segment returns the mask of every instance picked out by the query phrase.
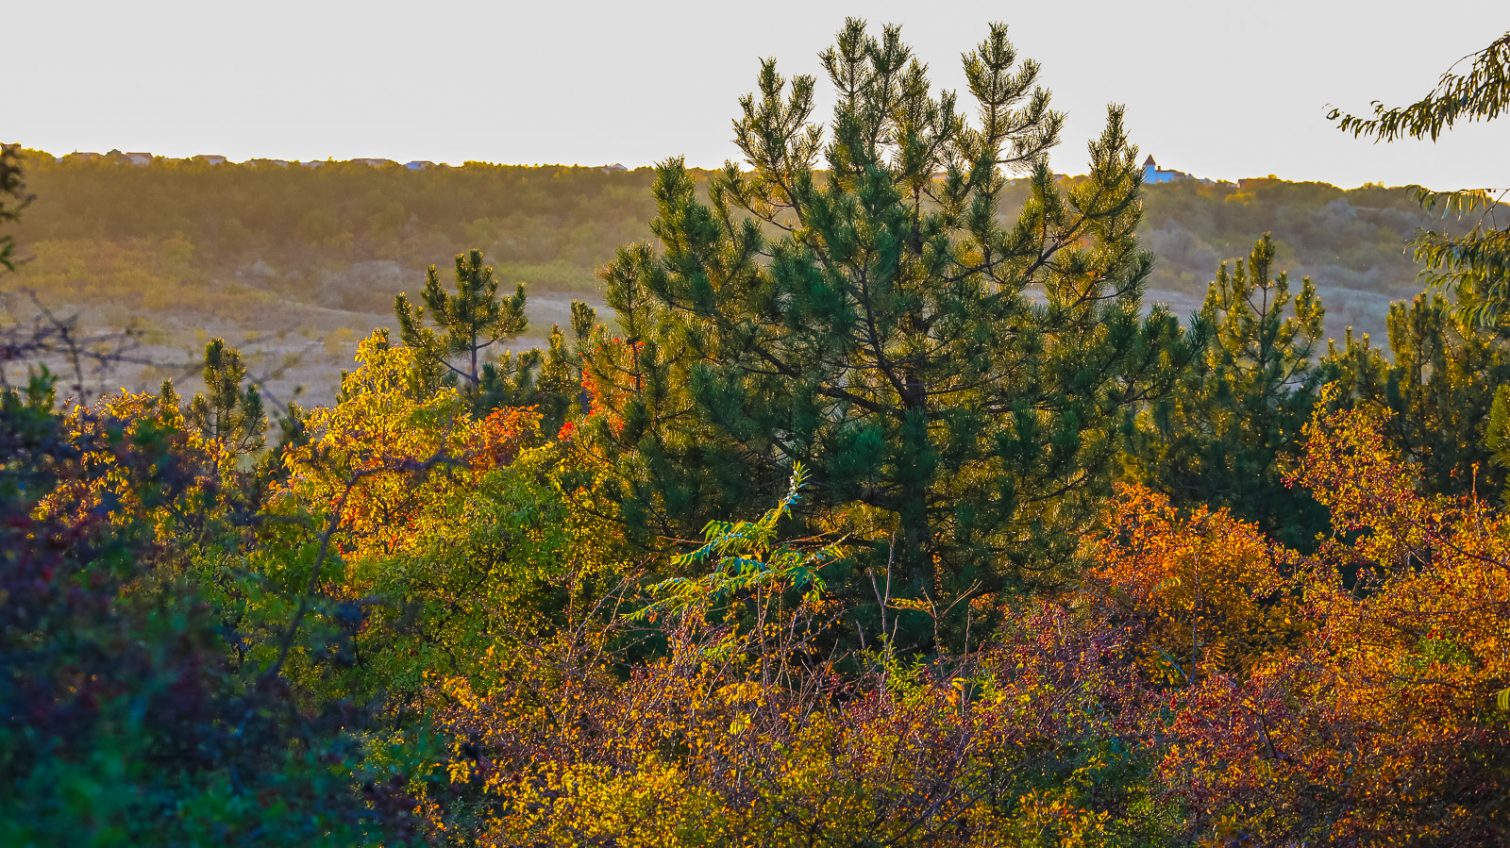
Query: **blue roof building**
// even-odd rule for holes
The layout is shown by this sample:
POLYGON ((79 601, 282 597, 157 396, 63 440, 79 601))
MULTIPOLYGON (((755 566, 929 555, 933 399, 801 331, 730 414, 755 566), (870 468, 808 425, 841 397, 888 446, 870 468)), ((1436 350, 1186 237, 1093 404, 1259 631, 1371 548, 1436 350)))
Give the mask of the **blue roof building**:
POLYGON ((1143 166, 1143 185, 1172 182, 1177 180, 1190 178, 1190 175, 1174 170, 1167 170, 1159 168, 1153 156, 1149 154, 1143 166))

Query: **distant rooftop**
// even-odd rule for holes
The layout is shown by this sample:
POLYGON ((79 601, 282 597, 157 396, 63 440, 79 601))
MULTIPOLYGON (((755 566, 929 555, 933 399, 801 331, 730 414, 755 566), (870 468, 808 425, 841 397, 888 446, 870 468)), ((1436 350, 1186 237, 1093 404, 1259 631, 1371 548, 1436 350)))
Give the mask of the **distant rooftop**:
POLYGON ((1154 157, 1150 154, 1146 159, 1143 165, 1143 184, 1150 184, 1166 183, 1193 178, 1190 174, 1176 170, 1160 168, 1154 157))

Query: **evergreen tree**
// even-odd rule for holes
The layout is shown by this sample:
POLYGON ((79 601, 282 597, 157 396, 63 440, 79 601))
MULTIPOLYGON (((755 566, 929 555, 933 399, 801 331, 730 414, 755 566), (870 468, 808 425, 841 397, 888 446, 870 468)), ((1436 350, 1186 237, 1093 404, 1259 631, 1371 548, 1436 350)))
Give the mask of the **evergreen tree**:
POLYGON ((464 394, 484 409, 487 401, 497 402, 521 391, 538 359, 530 353, 515 356, 507 351, 494 362, 487 361, 487 350, 516 338, 527 327, 525 287, 519 283, 512 297, 501 297, 494 267, 485 263, 482 252, 476 249, 455 258, 455 293, 448 293, 442 288, 436 266, 429 266, 421 297, 423 306, 412 303, 405 292, 395 297, 395 311, 403 343, 417 351, 428 380, 435 385, 459 385, 464 394))
POLYGON ((926 70, 891 26, 877 37, 852 18, 821 58, 837 100, 829 127, 814 123, 815 79, 783 79, 773 59, 762 62, 757 93, 745 97, 734 129, 745 167, 731 163, 710 179, 705 202, 680 159, 660 165, 654 189, 660 212, 651 225, 661 247, 626 246, 604 274, 624 339, 595 344, 587 365, 597 414, 592 432, 616 466, 626 518, 653 532, 687 539, 710 517, 753 509, 780 493, 798 461, 812 470, 814 499, 828 509, 824 523, 891 550, 897 590, 946 596, 986 589, 1064 564, 1105 486, 1121 435, 1138 406, 1165 388, 1186 351, 1178 322, 1163 308, 1142 316, 1141 292, 1151 262, 1135 242, 1140 168, 1124 134, 1121 108, 1111 107, 1103 136, 1089 145, 1090 174, 1064 182, 1049 172, 1048 153, 1063 126, 1032 61, 1019 61, 1000 24, 963 61, 977 120, 969 121, 952 93, 933 94, 926 70), (1001 202, 1013 174, 1026 177, 1029 198, 1013 218, 1001 202))
MULTIPOLYGON (((216 338, 207 344, 203 372, 204 390, 195 394, 184 413, 186 423, 231 454, 242 455, 254 453, 264 447, 268 421, 264 411, 262 399, 256 387, 247 381, 247 371, 237 350, 226 345, 222 339, 216 338)), ((165 384, 163 396, 166 402, 173 403, 172 386, 165 384)))
POLYGON ((581 414, 586 409, 582 381, 582 363, 586 345, 597 327, 595 310, 581 301, 571 301, 571 342, 559 325, 552 325, 545 348, 534 348, 518 353, 504 351, 495 369, 484 373, 483 388, 476 405, 480 411, 505 407, 534 406, 542 415, 542 426, 549 432, 557 432, 566 421, 581 414))
POLYGON ((1183 377, 1178 390, 1152 405, 1135 438, 1132 473, 1185 505, 1226 506, 1241 518, 1255 521, 1267 532, 1292 545, 1304 543, 1326 527, 1326 515, 1308 494, 1284 485, 1279 460, 1296 446, 1317 399, 1317 392, 1330 370, 1312 361, 1313 352, 1323 332, 1323 309, 1309 277, 1293 295, 1285 272, 1274 273, 1275 244, 1267 233, 1231 271, 1222 263, 1194 323, 1202 337, 1209 330, 1209 341, 1183 377))
POLYGON ((544 351, 540 356, 538 376, 535 380, 533 403, 542 414, 542 426, 549 432, 555 432, 568 420, 576 417, 587 411, 585 394, 582 384, 582 365, 584 356, 597 325, 596 312, 588 304, 574 300, 570 305, 571 342, 559 326, 553 326, 544 351))
POLYGON ((1510 354, 1490 336, 1464 329, 1455 319, 1450 305, 1441 295, 1421 294, 1409 303, 1392 303, 1388 318, 1388 356, 1370 344, 1370 339, 1352 340, 1330 355, 1345 391, 1344 400, 1379 405, 1390 412, 1383 422, 1385 436, 1421 472, 1423 485, 1434 493, 1465 493, 1476 485, 1482 492, 1494 491, 1504 476, 1491 462, 1490 415, 1498 387, 1510 380, 1510 354))
MULTIPOLYGON (((31 198, 25 191, 25 183, 20 161, 20 144, 0 144, 0 226, 18 221, 22 209, 28 204, 31 198)), ((12 233, 0 234, 0 271, 12 271, 15 267, 15 242, 12 233)))

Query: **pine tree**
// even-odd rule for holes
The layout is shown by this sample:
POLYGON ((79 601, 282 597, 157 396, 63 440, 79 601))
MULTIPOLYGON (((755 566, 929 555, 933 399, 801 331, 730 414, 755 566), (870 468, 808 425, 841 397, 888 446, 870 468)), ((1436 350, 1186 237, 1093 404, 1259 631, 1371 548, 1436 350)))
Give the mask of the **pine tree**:
MULTIPOLYGON (((19 144, 0 144, 0 226, 18 221, 22 210, 32 199, 26 193, 19 144)), ((15 243, 13 234, 4 233, 0 235, 0 271, 13 271, 15 266, 15 243)))
POLYGON ((1291 293, 1287 274, 1272 272, 1277 247, 1266 233, 1243 262, 1221 265, 1194 323, 1207 345, 1182 378, 1179 389, 1151 406, 1136 434, 1130 463, 1132 474, 1186 506, 1224 506, 1291 545, 1304 544, 1326 527, 1326 515, 1308 494, 1284 484, 1280 461, 1297 445, 1317 400, 1318 389, 1332 370, 1311 359, 1323 331, 1323 309, 1310 278, 1303 279, 1299 293, 1291 293))
POLYGON ((405 292, 395 297, 395 311, 403 343, 417 351, 428 380, 437 385, 459 385, 463 393, 475 403, 498 402, 523 390, 538 359, 529 352, 516 356, 507 351, 494 362, 488 362, 487 351, 518 336, 527 327, 525 286, 519 283, 512 297, 501 297, 494 267, 485 263, 481 250, 473 250, 455 257, 455 292, 449 294, 442 288, 436 266, 429 266, 421 298, 424 306, 412 304, 405 292))
POLYGON ((1139 166, 1124 134, 1121 108, 1111 107, 1103 136, 1089 145, 1090 174, 1067 182, 1051 175, 1047 157, 1063 126, 1032 61, 1019 62, 1001 24, 963 61, 977 119, 969 121, 952 93, 933 94, 926 71, 892 26, 873 36, 862 21, 850 19, 821 59, 838 101, 827 129, 812 121, 816 81, 806 75, 784 80, 772 59, 762 62, 757 93, 744 97, 734 131, 745 165, 729 164, 710 178, 704 202, 692 174, 675 158, 659 167, 654 189, 659 212, 651 227, 661 246, 626 246, 604 274, 624 338, 593 346, 586 378, 596 386, 593 436, 616 465, 626 518, 651 532, 689 539, 707 518, 753 509, 780 493, 797 462, 812 469, 813 492, 827 523, 892 552, 897 588, 954 596, 1063 566, 1107 481, 1120 436, 1137 407, 1167 386, 1185 349, 1178 321, 1160 307, 1143 317, 1141 293, 1151 260, 1137 246, 1139 166), (1000 199, 1013 174, 1026 178, 1031 196, 1014 218, 1000 199))
POLYGON ((1510 353, 1491 336, 1462 327, 1448 302, 1439 294, 1419 294, 1411 303, 1392 303, 1387 320, 1389 355, 1372 346, 1369 339, 1348 339, 1344 346, 1330 355, 1348 401, 1380 405, 1390 413, 1384 420, 1384 432, 1396 449, 1419 469, 1425 489, 1439 493, 1467 493, 1472 487, 1488 493, 1499 487, 1505 475, 1490 460, 1496 443, 1491 438, 1490 415, 1498 387, 1510 381, 1510 353))
POLYGON ((572 301, 570 323, 571 341, 559 326, 553 326, 547 341, 547 347, 541 355, 538 373, 534 386, 534 395, 528 402, 538 407, 542 415, 542 426, 549 432, 555 432, 568 420, 579 416, 587 411, 582 380, 582 365, 586 350, 598 325, 595 310, 587 304, 580 301, 572 301))
MULTIPOLYGON (((232 455, 245 455, 254 453, 264 447, 268 421, 264 411, 262 399, 255 385, 247 382, 247 371, 237 350, 226 345, 222 339, 216 338, 207 343, 202 374, 205 389, 195 394, 185 412, 185 422, 200 432, 204 437, 232 455)), ((165 385, 163 395, 165 402, 173 403, 172 385, 165 385)))

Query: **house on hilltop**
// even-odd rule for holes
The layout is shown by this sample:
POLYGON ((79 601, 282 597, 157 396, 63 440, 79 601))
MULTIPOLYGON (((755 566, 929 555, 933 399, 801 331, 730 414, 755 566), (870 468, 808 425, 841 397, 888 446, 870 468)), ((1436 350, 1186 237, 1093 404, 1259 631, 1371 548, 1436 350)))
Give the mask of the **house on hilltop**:
POLYGON ((1143 185, 1173 182, 1179 180, 1190 179, 1192 175, 1176 170, 1168 170, 1160 168, 1152 155, 1149 155, 1143 164, 1143 185))
POLYGON ((435 163, 427 160, 414 160, 404 164, 404 167, 409 170, 424 170, 435 167, 435 163))
POLYGON ((139 167, 148 165, 152 162, 154 158, 152 154, 148 152, 126 152, 123 155, 129 164, 139 167))
POLYGON ((227 156, 211 154, 203 154, 192 157, 192 161, 199 162, 211 165, 219 165, 224 164, 228 161, 227 156))

